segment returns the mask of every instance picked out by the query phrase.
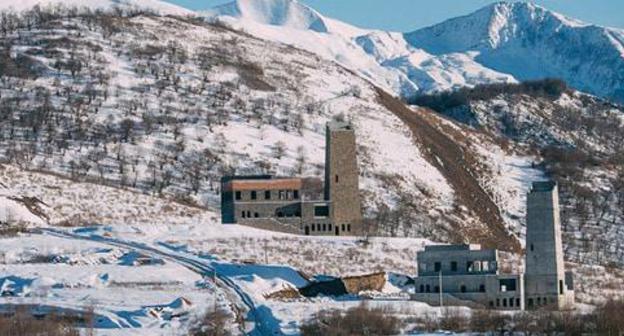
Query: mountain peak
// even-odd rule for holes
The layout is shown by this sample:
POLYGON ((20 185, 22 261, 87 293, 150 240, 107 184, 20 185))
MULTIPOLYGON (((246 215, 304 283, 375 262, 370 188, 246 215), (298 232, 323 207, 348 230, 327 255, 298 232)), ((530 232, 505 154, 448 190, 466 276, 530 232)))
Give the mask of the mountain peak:
POLYGON ((216 7, 211 12, 212 15, 218 15, 229 16, 258 23, 285 27, 302 30, 309 30, 326 33, 328 30, 327 25, 323 16, 313 9, 294 0, 235 0, 237 1, 216 7))

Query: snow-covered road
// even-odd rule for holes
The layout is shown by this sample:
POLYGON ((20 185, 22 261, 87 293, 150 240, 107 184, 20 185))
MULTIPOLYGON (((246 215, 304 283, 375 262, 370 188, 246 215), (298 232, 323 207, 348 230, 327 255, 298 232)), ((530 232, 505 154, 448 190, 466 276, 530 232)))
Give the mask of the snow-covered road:
POLYGON ((269 309, 258 309, 250 295, 244 292, 234 281, 218 271, 212 264, 213 260, 200 257, 177 250, 165 250, 140 242, 136 242, 102 236, 86 230, 82 230, 78 233, 55 229, 45 228, 34 232, 61 238, 92 241, 131 250, 155 257, 164 259, 182 266, 206 278, 213 280, 218 288, 222 289, 225 296, 231 303, 234 312, 243 318, 242 332, 247 335, 257 336, 274 335, 283 335, 279 323, 270 323, 276 320, 269 309))

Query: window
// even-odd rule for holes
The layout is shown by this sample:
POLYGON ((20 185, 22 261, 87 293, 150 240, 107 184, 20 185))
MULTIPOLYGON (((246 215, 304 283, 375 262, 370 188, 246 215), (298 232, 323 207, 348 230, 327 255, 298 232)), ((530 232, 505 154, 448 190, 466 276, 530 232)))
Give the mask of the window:
POLYGON ((530 246, 530 250, 533 251, 534 251, 534 246, 532 243, 530 246))
POLYGON ((347 231, 350 232, 351 230, 351 224, 347 224, 347 231))
POLYGON ((265 193, 265 198, 266 200, 270 200, 271 198, 271 192, 270 190, 266 190, 265 193))
POLYGON ((479 288, 479 292, 486 292, 486 289, 484 284, 480 284, 479 288))
POLYGON ((489 301, 489 306, 492 307, 494 306, 494 302, 493 301, 489 301))
POLYGON ((314 233, 315 229, 315 224, 312 224, 311 227, 311 228, 314 233))
POLYGON ((246 214, 245 211, 242 211, 242 215, 241 213, 242 217, 242 218, 246 218, 246 214))
POLYGON ((516 298, 516 307, 520 307, 521 306, 520 302, 520 298, 516 298))
POLYGON ((528 300, 528 305, 529 307, 533 307, 533 300, 534 299, 530 298, 528 300))
POLYGON ((315 206, 314 209, 314 216, 317 217, 328 217, 329 215, 329 207, 325 205, 321 205, 323 206, 315 206))
POLYGON ((251 198, 252 200, 256 200, 257 198, 257 192, 255 191, 251 191, 251 198))
POLYGON ((241 200, 242 197, 241 192, 242 191, 236 191, 235 194, 235 199, 237 200, 241 200))
POLYGON ((457 267, 458 269, 457 265, 458 266, 456 261, 453 261, 450 263, 451 267, 451 271, 453 272, 457 272, 457 267))
POLYGON ((511 298, 509 300, 509 306, 512 307, 514 306, 514 300, 515 299, 511 298))
POLYGON ((328 231, 332 231, 332 224, 330 224, 332 223, 328 224, 328 231))
POLYGON ((423 293, 424 291, 424 285, 421 284, 420 287, 420 293, 423 293))
POLYGON ((259 218, 259 213, 255 212, 254 215, 255 218, 259 218))
POLYGON ((324 222, 322 225, 322 231, 326 231, 326 225, 324 222))
POLYGON ((301 217, 301 213, 300 210, 297 210, 295 213, 295 217, 301 217))
POLYGON ((503 307, 507 307, 507 298, 503 298, 503 302, 502 300, 503 304, 503 307))
POLYGON ((440 291, 440 287, 439 286, 435 286, 434 288, 434 292, 437 293, 441 292, 440 291))
POLYGON ((343 233, 345 230, 345 224, 342 224, 341 226, 343 233))
POLYGON ((563 295, 563 289, 564 291, 563 284, 563 280, 559 280, 559 294, 562 295, 563 295))
POLYGON ((430 291, 430 285, 426 285, 426 292, 429 293, 430 291))
POLYGON ((337 175, 335 175, 335 182, 338 183, 339 181, 339 176, 337 175))
POLYGON ((280 218, 284 217, 284 216, 283 212, 279 211, 278 210, 277 216, 280 218))
POLYGON ((286 198, 286 194, 284 190, 279 190, 278 195, 279 199, 281 200, 285 200, 286 198))
POLYGON ((511 291, 516 291, 516 279, 500 279, 499 282, 500 291, 502 292, 511 291))
POLYGON ((294 200, 295 199, 299 199, 299 192, 298 190, 294 190, 293 193, 294 200))
POLYGON ((496 306, 499 307, 500 307, 500 299, 497 298, 496 301, 496 306))
POLYGON ((247 217, 250 218, 251 218, 251 212, 249 211, 247 211, 247 217))
POLYGON ((465 293, 467 290, 465 285, 461 285, 460 288, 460 292, 465 293))
POLYGON ((441 263, 439 262, 435 262, 434 265, 434 272, 440 272, 441 270, 441 263))
POLYGON ((472 261, 468 261, 466 264, 466 272, 473 272, 473 263, 472 261))
POLYGON ((541 299, 539 296, 537 299, 537 304, 538 306, 541 305, 541 299))

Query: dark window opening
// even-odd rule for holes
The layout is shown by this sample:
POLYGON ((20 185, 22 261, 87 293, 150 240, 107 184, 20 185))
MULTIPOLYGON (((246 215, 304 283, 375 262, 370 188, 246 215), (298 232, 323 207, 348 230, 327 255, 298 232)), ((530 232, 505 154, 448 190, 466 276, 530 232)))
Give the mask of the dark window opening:
POLYGON ((271 192, 272 191, 269 190, 265 191, 265 198, 266 200, 270 200, 271 198, 271 192))
POLYGON ((295 217, 301 217, 301 213, 300 210, 297 210, 295 213, 295 217))
POLYGON ((242 211, 242 218, 246 218, 246 214, 245 211, 242 211))
POLYGON ((434 288, 434 292, 437 293, 441 292, 440 291, 440 287, 439 286, 435 286, 434 288))
POLYGON ((327 206, 315 206, 314 209, 314 216, 317 217, 328 217, 329 215, 329 207, 327 206))
POLYGON ((339 176, 337 175, 335 175, 335 182, 338 183, 339 181, 339 176))
POLYGON ((494 302, 493 301, 489 301, 489 306, 492 307, 494 306, 494 302))
POLYGON ((500 299, 497 298, 496 301, 496 306, 499 307, 500 307, 500 299))
POLYGON ((530 246, 530 250, 533 251, 534 251, 534 246, 532 243, 530 246))
POLYGON ((257 192, 255 191, 251 191, 251 198, 252 200, 256 200, 257 198, 257 192))
POLYGON ((542 304, 541 302, 541 298, 539 296, 537 299, 537 304, 538 306, 542 304))
POLYGON ((259 213, 255 212, 254 215, 255 218, 259 218, 259 213))
POLYGON ((420 285, 420 293, 423 293, 424 291, 424 285, 420 285))
POLYGON ((514 300, 515 299, 511 298, 509 300, 509 306, 512 307, 514 306, 514 300))
POLYGON ((284 217, 284 215, 280 210, 277 214, 278 217, 280 218, 284 217))
POLYGON ((507 307, 507 299, 505 298, 503 298, 502 304, 503 302, 503 307, 507 307))
POLYGON ((251 212, 249 211, 247 211, 247 217, 250 218, 251 218, 251 212))
POLYGON ((516 291, 516 279, 500 279, 499 282, 499 287, 501 292, 512 291, 516 291))
POLYGON ((484 284, 480 284, 479 288, 479 292, 486 292, 486 289, 484 284))
POLYGON ((516 306, 519 307, 521 306, 521 302, 519 298, 516 298, 516 306))
POLYGON ((310 234, 310 230, 309 226, 305 226, 305 235, 309 235, 310 234))
POLYGON ((456 261, 452 261, 450 265, 451 265, 451 271, 453 272, 457 272, 458 265, 456 261))
POLYGON ((315 224, 312 224, 311 227, 311 229, 314 233, 315 229, 315 224))
POLYGON ((563 287, 563 280, 559 280, 559 294, 562 295, 563 295, 564 288, 563 287))
POLYGON ((295 199, 299 199, 299 192, 298 190, 294 190, 293 193, 294 200, 295 199))
POLYGON ((341 226, 343 233, 345 230, 345 224, 342 224, 341 226))
POLYGON ((241 191, 236 191, 235 194, 235 199, 237 200, 241 200, 242 196, 241 191))
POLYGON ((332 224, 328 224, 328 231, 332 231, 332 224))
POLYGON ((529 299, 528 300, 528 305, 529 307, 533 307, 533 299, 531 298, 529 299))
POLYGON ((434 265, 434 272, 440 272, 441 270, 441 263, 439 262, 435 262, 434 265))
POLYGON ((350 232, 351 232, 351 224, 348 224, 347 227, 347 231, 350 232))
POLYGON ((467 290, 465 285, 462 285, 460 288, 460 292, 465 293, 467 290))
POLYGON ((430 291, 430 285, 426 285, 426 292, 429 293, 430 291))

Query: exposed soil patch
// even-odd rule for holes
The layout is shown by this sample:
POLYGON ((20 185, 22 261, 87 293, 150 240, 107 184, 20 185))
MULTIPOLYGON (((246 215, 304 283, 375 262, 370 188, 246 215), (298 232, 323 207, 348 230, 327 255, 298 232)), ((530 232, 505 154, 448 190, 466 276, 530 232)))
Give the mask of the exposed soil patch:
POLYGON ((460 228, 461 232, 454 240, 463 236, 465 240, 480 243, 489 248, 496 248, 507 251, 520 252, 521 247, 518 241, 506 231, 503 219, 498 208, 486 191, 480 186, 476 178, 478 166, 476 164, 477 160, 471 153, 458 145, 455 141, 435 127, 425 115, 432 111, 421 109, 414 111, 408 108, 404 103, 381 90, 377 89, 379 102, 403 121, 411 130, 415 140, 422 149, 426 159, 441 172, 455 191, 458 203, 470 209, 486 227, 486 230, 466 228, 460 228))

